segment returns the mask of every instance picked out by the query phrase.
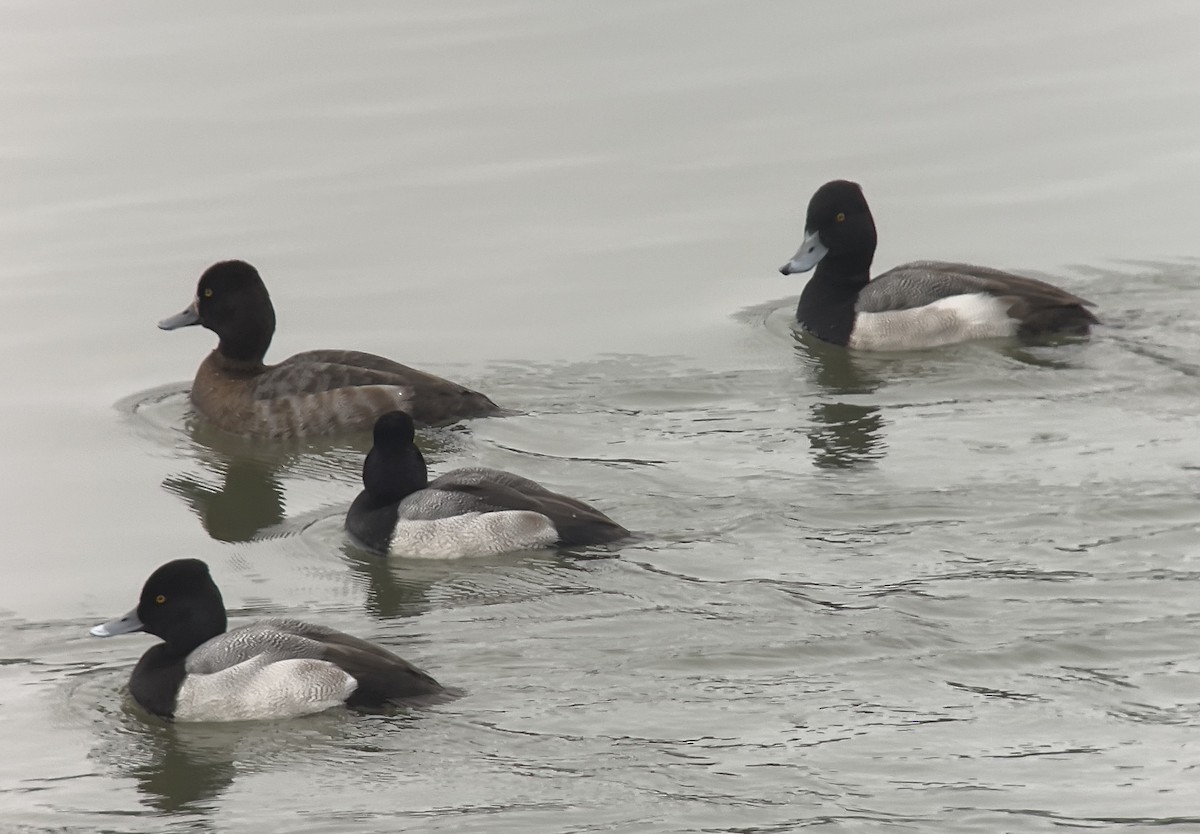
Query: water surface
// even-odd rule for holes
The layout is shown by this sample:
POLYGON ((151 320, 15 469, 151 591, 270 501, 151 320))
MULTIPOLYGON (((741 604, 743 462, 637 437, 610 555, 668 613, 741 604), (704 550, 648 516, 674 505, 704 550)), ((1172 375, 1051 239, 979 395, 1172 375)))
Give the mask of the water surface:
POLYGON ((1195 184, 1200 174, 1200 11, 1190 3, 835 4, 462 2, 399 3, 168 6, 11 3, 2 14, 0 287, 9 360, 0 459, 5 471, 0 698, 0 819, 17 831, 793 831, 1030 831, 1200 828, 1200 657, 1197 653, 1197 275, 1195 184), (195 420, 184 394, 212 334, 155 331, 154 322, 184 306, 203 267, 227 256, 254 261, 272 290, 281 324, 270 357, 321 346, 369 349, 478 387, 521 415, 429 432, 422 441, 435 471, 470 463, 508 468, 593 502, 643 536, 610 552, 528 553, 450 564, 382 563, 347 542, 340 517, 355 493, 365 438, 273 446, 227 439, 195 420), (91 639, 87 627, 127 609, 152 568, 182 555, 208 560, 235 618, 282 614, 312 619, 378 640, 467 694, 448 705, 382 717, 335 711, 298 722, 164 727, 130 705, 122 687, 148 638, 91 639), (1091 340, 1054 345, 976 344, 898 356, 855 356, 799 338, 789 326, 800 284, 774 270, 795 247, 808 194, 833 176, 862 181, 880 227, 879 266, 933 256, 1027 271, 1094 300, 1105 323, 1091 340))

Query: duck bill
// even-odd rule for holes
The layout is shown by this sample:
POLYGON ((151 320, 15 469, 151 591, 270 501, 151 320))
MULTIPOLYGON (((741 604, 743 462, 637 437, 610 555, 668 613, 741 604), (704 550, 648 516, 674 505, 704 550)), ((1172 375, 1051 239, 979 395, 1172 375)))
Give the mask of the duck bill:
POLYGON ((806 230, 802 244, 791 260, 780 267, 779 271, 784 275, 806 272, 814 268, 828 252, 828 248, 821 242, 819 232, 806 230))
POLYGON ((124 634, 138 632, 144 630, 144 626, 137 614, 136 608, 121 617, 96 626, 90 629, 90 634, 97 637, 109 637, 124 634))
POLYGON ((188 326, 200 324, 201 319, 198 308, 198 297, 183 311, 175 315, 164 319, 158 322, 158 328, 165 330, 172 330, 188 326))

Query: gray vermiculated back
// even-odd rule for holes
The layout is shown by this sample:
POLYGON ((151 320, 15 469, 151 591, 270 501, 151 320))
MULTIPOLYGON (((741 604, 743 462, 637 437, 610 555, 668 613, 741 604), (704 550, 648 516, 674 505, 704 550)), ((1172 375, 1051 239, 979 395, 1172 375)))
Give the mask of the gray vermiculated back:
POLYGON ((469 492, 458 491, 453 487, 476 487, 492 483, 511 488, 527 494, 545 495, 551 492, 534 481, 504 471, 480 467, 474 467, 455 470, 431 481, 428 487, 410 495, 401 501, 399 508, 399 518, 403 520, 432 520, 474 512, 493 512, 513 508, 506 502, 488 499, 486 489, 469 492))
POLYGON ((1086 300, 1044 282, 995 269, 953 262, 919 261, 900 265, 878 276, 860 291, 855 308, 857 312, 883 312, 923 306, 953 295, 980 292, 998 296, 1011 296, 1025 299, 1035 306, 1085 305, 1086 300))
POLYGON ((289 619, 265 619, 227 632, 207 641, 189 655, 186 666, 188 673, 211 674, 226 669, 259 655, 266 654, 272 659, 299 658, 320 658, 323 651, 320 639, 334 633, 333 630, 289 619))

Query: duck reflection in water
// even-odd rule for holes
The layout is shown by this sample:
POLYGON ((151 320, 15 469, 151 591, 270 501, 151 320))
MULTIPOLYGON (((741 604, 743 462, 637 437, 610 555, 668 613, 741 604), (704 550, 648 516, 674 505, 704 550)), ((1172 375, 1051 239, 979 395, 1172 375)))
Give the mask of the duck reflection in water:
MULTIPOLYGON (((266 534, 292 531, 299 534, 308 523, 334 517, 339 540, 346 506, 326 507, 300 517, 287 516, 284 474, 296 468, 333 467, 348 474, 348 495, 361 486, 357 475, 363 455, 370 449, 370 437, 363 437, 359 447, 338 447, 318 442, 282 442, 266 445, 225 434, 195 420, 188 422, 190 442, 185 447, 204 472, 186 471, 164 479, 161 486, 187 504, 212 539, 228 543, 250 542, 266 534)), ((391 564, 345 540, 341 547, 343 558, 364 591, 366 610, 379 619, 414 616, 428 610, 428 588, 446 577, 432 568, 430 577, 417 568, 391 564)), ((435 458, 442 455, 461 431, 453 428, 442 431, 423 432, 419 440, 425 454, 435 458)))
POLYGON ((380 620, 416 616, 430 610, 429 589, 452 576, 450 567, 445 564, 421 565, 402 564, 384 559, 361 548, 348 540, 341 548, 342 555, 356 582, 364 591, 364 609, 372 616, 380 620))
MULTIPOLYGON (((814 465, 824 469, 841 469, 857 467, 882 458, 887 450, 883 431, 886 424, 879 406, 824 399, 811 405, 811 422, 808 431, 814 465)), ((802 331, 793 331, 797 354, 821 390, 834 397, 873 394, 880 386, 881 382, 862 366, 849 351, 824 342, 802 331)))
POLYGON ((140 803, 161 815, 194 818, 214 813, 219 806, 218 801, 232 785, 240 770, 245 771, 243 750, 252 745, 263 747, 263 739, 244 740, 247 733, 263 733, 252 726, 247 726, 234 733, 215 725, 196 724, 183 727, 146 716, 145 712, 131 705, 106 715, 113 720, 101 726, 88 758, 103 763, 104 768, 134 782, 140 803))
POLYGON ((201 457, 201 463, 221 480, 220 486, 214 487, 205 480, 192 474, 183 474, 166 478, 162 483, 165 490, 183 499, 197 516, 210 537, 219 541, 232 543, 251 541, 263 530, 281 524, 285 518, 283 488, 277 476, 279 464, 257 459, 224 457, 201 457))
MULTIPOLYGON (((285 526, 303 528, 303 519, 287 519, 285 511, 284 489, 278 476, 282 465, 258 459, 238 458, 227 459, 205 459, 203 464, 221 479, 221 486, 214 487, 201 478, 188 473, 163 480, 163 488, 183 499, 197 516, 209 536, 216 540, 229 543, 247 542, 261 537, 265 531, 282 530, 285 526)), ((413 579, 394 565, 347 542, 340 549, 357 583, 363 586, 367 611, 379 619, 413 616, 428 610, 427 592, 429 585, 419 578, 413 579)), ((313 519, 333 513, 339 521, 344 513, 344 505, 335 509, 319 511, 313 519)))
POLYGON ((179 738, 177 728, 170 726, 154 726, 144 728, 150 736, 148 754, 131 772, 145 804, 168 814, 191 814, 213 810, 216 800, 232 785, 237 771, 234 762, 234 751, 225 749, 220 745, 202 745, 192 750, 184 739, 179 738))
MULTIPOLYGON (((351 491, 358 483, 357 474, 363 456, 370 447, 370 435, 336 444, 323 441, 282 441, 265 443, 234 436, 214 429, 201 421, 193 419, 187 422, 188 441, 182 444, 182 457, 197 462, 202 472, 196 472, 195 466, 163 480, 162 485, 166 491, 184 500, 212 539, 229 543, 248 542, 260 537, 264 532, 284 526, 296 529, 327 516, 334 508, 323 509, 302 518, 288 516, 284 477, 295 470, 308 480, 314 475, 328 477, 330 472, 345 473, 351 491)), ((419 441, 426 454, 436 458, 450 446, 459 430, 451 428, 443 431, 423 432, 419 441)), ((335 511, 344 514, 344 506, 335 511)))
POLYGON ((266 530, 287 522, 285 492, 281 474, 296 466, 301 459, 336 451, 332 445, 294 441, 263 443, 228 434, 214 428, 191 414, 185 421, 187 440, 180 444, 180 459, 195 462, 202 471, 198 473, 195 466, 163 480, 162 485, 166 491, 181 498, 198 518, 209 536, 215 540, 230 543, 249 542, 266 530))

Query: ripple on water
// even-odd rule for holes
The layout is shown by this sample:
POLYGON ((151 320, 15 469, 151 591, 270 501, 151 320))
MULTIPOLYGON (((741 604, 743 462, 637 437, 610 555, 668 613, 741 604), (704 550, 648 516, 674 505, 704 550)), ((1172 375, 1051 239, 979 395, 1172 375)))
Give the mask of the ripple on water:
MULTIPOLYGON (((518 415, 423 435, 435 470, 473 463, 509 469, 595 503, 642 536, 600 560, 546 551, 448 564, 375 558, 345 540, 340 514, 356 491, 362 444, 275 450, 228 446, 191 428, 181 391, 167 392, 146 436, 184 458, 171 491, 191 507, 209 535, 231 546, 223 565, 238 614, 290 613, 375 637, 465 692, 459 700, 414 715, 380 718, 332 713, 296 728, 170 737, 124 708, 95 713, 90 731, 116 772, 191 754, 204 763, 193 779, 210 794, 193 798, 167 779, 160 790, 199 815, 216 806, 267 826, 251 795, 296 807, 311 830, 368 830, 412 824, 431 830, 796 829, 821 823, 851 830, 1023 830, 1192 824, 1190 758, 1197 741, 1194 585, 1195 479, 1193 333, 1193 262, 1050 275, 1098 302, 1105 323, 1092 339, 1039 347, 987 343, 899 356, 857 356, 795 337, 789 300, 743 312, 737 350, 717 343, 710 358, 616 356, 575 363, 502 363, 488 384, 511 393, 518 415), (310 798, 338 795, 337 809, 310 798)), ((77 699, 114 704, 136 651, 94 650, 77 699)))

